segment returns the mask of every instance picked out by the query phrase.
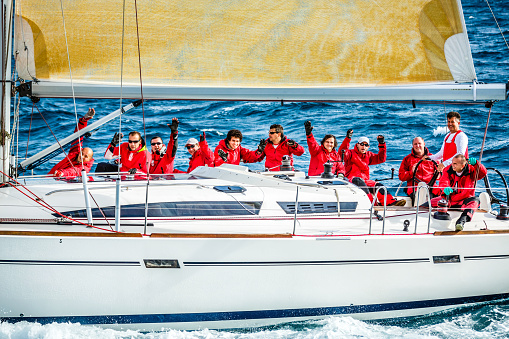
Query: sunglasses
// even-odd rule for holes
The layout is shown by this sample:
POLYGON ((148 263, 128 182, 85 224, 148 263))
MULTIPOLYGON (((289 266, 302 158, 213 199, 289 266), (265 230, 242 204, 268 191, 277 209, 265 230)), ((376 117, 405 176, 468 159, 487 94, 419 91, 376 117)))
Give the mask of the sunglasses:
POLYGON ((369 147, 369 144, 365 142, 361 143, 358 144, 361 146, 369 147))
POLYGON ((150 144, 153 146, 158 145, 160 145, 163 143, 159 142, 155 142, 150 144))
POLYGON ((128 143, 136 143, 140 142, 140 140, 128 140, 128 143))
POLYGON ((186 147, 188 150, 196 147, 194 146, 196 145, 186 145, 186 147))
POLYGON ((269 132, 269 134, 272 134, 270 135, 278 133, 278 132, 273 131, 275 132, 269 132))

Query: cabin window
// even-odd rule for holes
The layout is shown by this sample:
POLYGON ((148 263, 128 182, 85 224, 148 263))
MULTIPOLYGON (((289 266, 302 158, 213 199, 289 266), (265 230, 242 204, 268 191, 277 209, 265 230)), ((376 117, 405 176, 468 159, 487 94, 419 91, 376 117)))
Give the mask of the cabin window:
MULTIPOLYGON (((300 214, 323 213, 337 213, 337 202, 298 202, 298 209, 297 213, 300 214)), ((340 202, 340 212, 355 212, 358 202, 340 202)), ((285 212, 287 214, 295 214, 295 202, 277 202, 280 206, 285 212)))

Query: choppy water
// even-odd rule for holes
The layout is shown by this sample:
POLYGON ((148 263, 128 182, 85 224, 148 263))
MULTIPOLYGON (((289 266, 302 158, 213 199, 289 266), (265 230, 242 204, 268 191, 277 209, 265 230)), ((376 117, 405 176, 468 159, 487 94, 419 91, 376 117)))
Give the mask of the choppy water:
MULTIPOLYGON (((445 133, 445 113, 457 109, 462 115, 461 127, 469 136, 469 154, 479 157, 488 110, 482 106, 425 105, 413 109, 411 105, 374 104, 284 103, 212 102, 151 101, 145 104, 147 136, 161 135, 166 142, 170 133, 166 125, 175 115, 181 122, 179 129, 181 144, 176 161, 176 168, 187 169, 188 157, 182 144, 190 137, 197 138, 200 132, 206 131, 209 143, 214 148, 232 127, 239 129, 244 133, 243 145, 254 150, 259 139, 266 136, 270 124, 279 123, 285 127, 285 133, 305 146, 304 120, 313 121, 315 135, 319 138, 329 132, 342 139, 348 128, 354 128, 354 138, 365 135, 374 142, 378 134, 384 134, 388 144, 388 159, 400 160, 410 151, 412 138, 421 135, 432 152, 438 151, 445 133)), ((498 338, 509 337, 509 301, 464 308, 431 316, 408 320, 365 322, 346 317, 289 324, 270 328, 227 331, 167 331, 155 333, 124 332, 73 324, 56 324, 44 325, 23 323, 13 324, 0 324, 0 338, 213 338, 399 338, 498 338)), ((482 82, 506 82, 509 78, 509 52, 485 2, 480 0, 464 1, 464 12, 478 78, 482 82)), ((494 167, 509 176, 509 118, 509 102, 494 105, 482 162, 488 167, 494 167)), ((72 100, 56 100, 42 99, 39 106, 58 138, 63 138, 73 129, 74 111, 72 100)), ((34 113, 28 155, 32 155, 54 142, 43 120, 34 113)), ((102 155, 118 126, 116 121, 94 133, 85 145, 94 148, 96 163, 102 161, 102 155)), ((78 114, 84 114, 88 107, 95 107, 99 118, 119 108, 118 100, 77 100, 78 114)), ((491 0, 491 4, 504 34, 509 40, 509 1, 491 0)), ((24 159, 30 119, 31 106, 27 99, 22 105, 19 155, 24 159)), ((141 109, 125 115, 122 122, 124 131, 136 130, 143 131, 141 109)), ((390 169, 399 167, 398 161, 389 161, 372 169, 372 177, 390 177, 390 169)), ((309 154, 294 159, 297 169, 307 170, 309 154)), ((36 169, 34 174, 45 174, 61 157, 36 169)), ((251 164, 252 169, 261 169, 263 164, 251 164)), ((388 185, 398 185, 396 180, 387 182, 388 185)))

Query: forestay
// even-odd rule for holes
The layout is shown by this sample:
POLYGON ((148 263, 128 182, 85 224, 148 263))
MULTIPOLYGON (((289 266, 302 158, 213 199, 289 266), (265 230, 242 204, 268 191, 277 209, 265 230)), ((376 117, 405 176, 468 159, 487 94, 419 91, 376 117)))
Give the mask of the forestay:
MULTIPOLYGON (((473 85, 476 77, 461 6, 456 0, 357 1, 327 0, 302 1, 292 0, 250 0, 228 1, 196 0, 137 1, 142 73, 145 98, 177 99, 286 100, 477 100, 506 99, 505 85, 473 85)), ((64 18, 75 92, 78 97, 119 97, 122 61, 122 35, 125 34, 123 67, 124 97, 140 98, 137 31, 134 0, 125 1, 125 20, 123 26, 123 0, 97 0, 67 1, 53 0, 23 0, 18 2, 16 24, 17 69, 21 78, 40 81, 33 86, 34 96, 71 96, 70 79, 63 22, 64 18)))

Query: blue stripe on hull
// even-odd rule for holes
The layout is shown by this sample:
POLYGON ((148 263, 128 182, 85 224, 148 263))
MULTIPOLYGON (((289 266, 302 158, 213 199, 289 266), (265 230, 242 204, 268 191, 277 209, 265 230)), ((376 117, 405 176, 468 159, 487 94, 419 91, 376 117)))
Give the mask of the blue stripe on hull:
POLYGON ((333 307, 292 309, 226 312, 192 313, 168 314, 111 315, 89 316, 32 317, 0 317, 0 321, 4 321, 12 323, 23 321, 45 324, 56 322, 61 323, 69 322, 73 323, 90 324, 125 324, 158 323, 203 322, 217 321, 240 320, 268 319, 273 318, 292 318, 336 315, 405 310, 459 305, 491 301, 509 298, 509 293, 455 298, 393 303, 360 305, 333 307))

